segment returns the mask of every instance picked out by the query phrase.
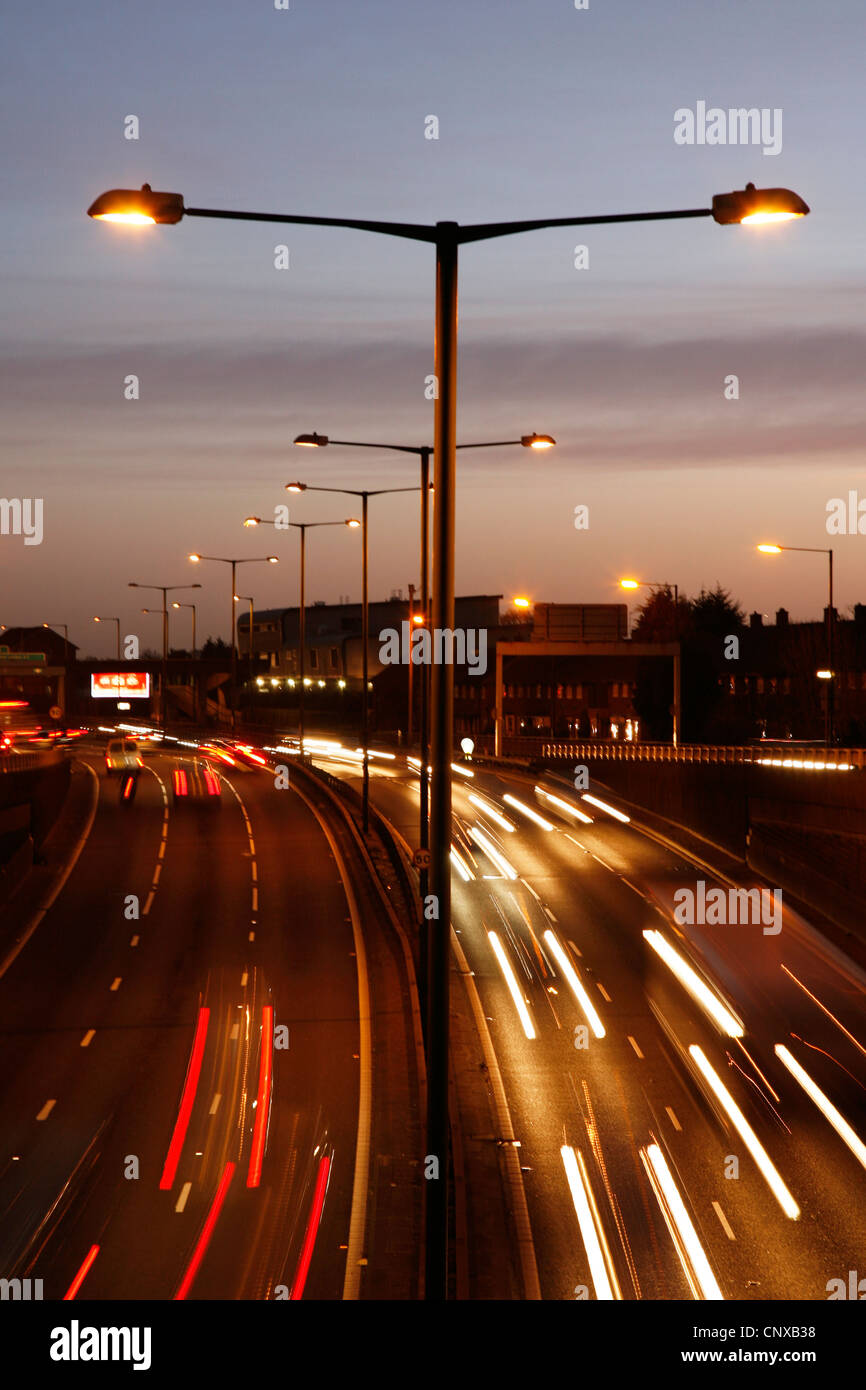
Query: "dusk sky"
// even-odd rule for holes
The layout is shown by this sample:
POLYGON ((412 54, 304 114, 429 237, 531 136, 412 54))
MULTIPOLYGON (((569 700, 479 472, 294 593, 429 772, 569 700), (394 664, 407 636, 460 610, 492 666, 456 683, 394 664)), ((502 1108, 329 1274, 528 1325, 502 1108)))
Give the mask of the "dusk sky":
MULTIPOLYGON (((416 461, 372 451, 293 449, 298 431, 417 444, 432 442, 433 412, 423 390, 432 367, 433 248, 353 231, 189 220, 134 230, 91 221, 85 211, 100 191, 142 184, 181 193, 190 206, 424 222, 558 217, 708 206, 713 194, 754 184, 795 189, 812 208, 807 219, 768 227, 717 226, 711 219, 537 232, 468 247, 460 253, 459 441, 552 433, 556 451, 490 450, 459 455, 457 593, 525 593, 540 601, 619 602, 619 575, 675 582, 690 595, 720 582, 749 610, 817 619, 826 600, 821 556, 757 556, 757 541, 835 549, 839 614, 866 600, 866 535, 827 536, 826 503, 855 489, 864 501, 863 46, 863 0, 592 1, 581 11, 569 0, 375 0, 353 3, 196 0, 75 4, 7 10, 3 48, 4 195, 2 361, 3 497, 44 498, 43 544, 0 535, 6 625, 66 622, 82 653, 111 654, 115 629, 93 627, 92 614, 115 615, 148 646, 159 644, 159 619, 143 617, 128 583, 201 583, 198 636, 227 635, 228 571, 188 563, 187 554, 280 555, 282 564, 243 570, 239 588, 262 606, 297 603, 297 534, 243 530, 242 517, 291 501, 293 520, 337 519, 358 513, 351 498, 286 495, 290 478, 336 487, 412 486, 416 461), (781 110, 781 148, 675 143, 675 111, 698 106, 781 110), (124 400, 124 378, 140 377, 140 400, 124 400), (290 268, 274 269, 274 246, 289 245, 290 268), (589 530, 574 529, 576 505, 589 506, 589 530), (727 375, 739 377, 739 400, 724 398, 727 375), (589 246, 589 268, 575 269, 574 249, 589 246), (127 116, 138 117, 140 139, 124 138, 127 116), (425 139, 426 117, 438 117, 439 139, 425 139)), ((418 509, 413 495, 371 502, 371 599, 418 582, 418 509)), ((333 528, 309 538, 308 601, 361 597, 358 535, 333 528)), ((188 643, 187 613, 172 640, 188 643)))

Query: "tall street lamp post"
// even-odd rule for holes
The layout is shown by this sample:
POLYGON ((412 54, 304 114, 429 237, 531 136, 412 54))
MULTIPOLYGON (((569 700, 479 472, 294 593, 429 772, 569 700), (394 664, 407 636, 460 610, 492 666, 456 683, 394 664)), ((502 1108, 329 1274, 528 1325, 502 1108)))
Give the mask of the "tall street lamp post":
POLYGON ((236 570, 240 564, 264 562, 275 564, 279 562, 277 556, 228 558, 208 556, 193 551, 188 557, 191 562, 198 563, 204 561, 225 563, 231 566, 231 596, 230 619, 231 667, 230 716, 231 728, 235 730, 235 690, 237 682, 237 651, 235 637, 235 616, 236 570))
MULTIPOLYGON (((293 441, 296 446, 321 448, 331 446, 374 449, 416 455, 420 464, 420 622, 429 622, 429 495, 433 490, 430 480, 430 460, 435 447, 363 441, 338 440, 316 432, 300 433, 293 441)), ((422 770, 420 780, 419 845, 422 851, 429 850, 429 790, 427 774, 429 755, 429 709, 430 695, 428 673, 424 673, 421 682, 420 758, 422 770)), ((533 433, 512 440, 457 444, 456 449, 470 449, 519 446, 541 451, 554 446, 556 441, 550 435, 533 433)), ((422 868, 419 873, 421 898, 426 899, 428 888, 428 869, 422 868)), ((409 671, 411 689, 412 664, 410 659, 409 671)), ((412 628, 412 617, 410 613, 410 639, 412 628)))
MULTIPOLYGON (((308 522, 302 523, 288 522, 287 526, 300 531, 299 629, 299 756, 303 759, 304 749, 305 635, 305 576, 306 530, 326 526, 344 526, 358 530, 362 524, 355 518, 349 518, 343 521, 308 522)), ((247 527, 268 524, 284 530, 274 521, 255 516, 250 516, 245 519, 243 524, 247 527)))
POLYGON ((94 616, 93 623, 112 622, 116 624, 116 656, 119 663, 121 656, 120 621, 119 617, 94 616))
POLYGON ((834 719, 835 673, 833 668, 834 658, 834 632, 835 620, 833 600, 833 549, 782 546, 774 543, 763 543, 756 547, 759 552, 769 554, 778 554, 785 552, 820 554, 826 555, 828 559, 828 601, 826 623, 827 673, 819 673, 827 682, 827 696, 825 704, 825 745, 828 749, 835 742, 834 719))
MULTIPOLYGON (((181 194, 154 191, 145 183, 140 191, 115 189, 100 195, 87 211, 95 219, 134 224, 177 223, 185 216, 258 222, 342 227, 432 244, 436 254, 436 286, 434 368, 437 385, 434 425, 435 480, 432 621, 434 628, 453 630, 456 456, 457 340, 457 273, 459 245, 525 232, 560 227, 713 217, 718 224, 775 222, 805 215, 810 210, 801 197, 787 189, 757 190, 752 183, 743 190, 714 196, 710 208, 519 221, 462 226, 451 220, 429 225, 186 207, 181 194)), ((451 761, 453 745, 453 666, 444 662, 432 666, 431 804, 431 893, 437 913, 433 935, 434 976, 431 980, 429 1011, 432 1026, 428 1040, 428 1153, 437 1159, 440 1177, 425 1184, 426 1204, 425 1294, 428 1299, 443 1300, 447 1293, 448 1165, 449 1134, 448 1095, 449 980, 451 915, 451 761)))
POLYGON ((368 501, 370 497, 419 490, 413 487, 370 490, 349 489, 317 486, 295 481, 286 485, 286 490, 293 493, 310 491, 334 493, 362 498, 362 681, 361 726, 363 757, 362 796, 362 828, 365 836, 369 828, 369 759, 368 755, 369 735, 369 651, 368 550, 368 501))
POLYGON ((674 641, 677 647, 674 657, 672 723, 672 745, 678 747, 680 740, 681 710, 681 655, 678 648, 679 632, 678 585, 665 582, 641 581, 633 579, 621 579, 620 586, 623 590, 632 591, 640 587, 649 587, 653 589, 673 590, 674 600, 674 641))
MULTIPOLYGON (((161 726, 164 735, 166 730, 167 704, 167 670, 168 648, 168 616, 167 593, 180 590, 199 589, 203 586, 199 583, 168 586, 148 585, 135 582, 129 582, 128 587, 144 588, 161 592, 163 601, 161 610, 157 610, 162 612, 163 646, 161 684, 161 726)), ((144 608, 144 612, 153 611, 144 608)))
POLYGON ((195 662, 196 656, 196 607, 195 603, 189 604, 180 603, 175 601, 171 605, 173 609, 178 610, 182 608, 187 608, 191 610, 192 614, 192 658, 195 662))

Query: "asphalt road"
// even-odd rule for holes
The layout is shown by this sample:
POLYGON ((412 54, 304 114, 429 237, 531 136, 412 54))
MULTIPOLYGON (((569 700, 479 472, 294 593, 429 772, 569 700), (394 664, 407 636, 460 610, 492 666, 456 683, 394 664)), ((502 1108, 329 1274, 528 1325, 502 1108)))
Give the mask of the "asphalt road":
MULTIPOLYGON (((342 1298, 354 1177, 359 1090, 359 1000, 352 925, 339 869, 318 821, 294 790, 278 790, 267 772, 226 766, 221 806, 171 805, 171 755, 148 756, 133 805, 120 805, 117 782, 101 778, 93 827, 67 882, 37 930, 0 978, 3 1064, 0 1081, 0 1275, 43 1278, 45 1298, 62 1298, 98 1245, 76 1297, 133 1299, 298 1297, 308 1262, 304 1298, 342 1298), (261 1053, 271 1018, 276 1030, 272 1058, 261 1053), (176 1131, 186 1095, 185 1133, 176 1131)), ((99 753, 77 750, 93 768, 102 771, 99 753)))
MULTIPOLYGON (((536 793, 526 776, 476 768, 472 779, 454 777, 454 841, 465 870, 453 872, 453 922, 480 994, 504 1081, 519 1152, 543 1299, 613 1297, 669 1300, 692 1298, 826 1300, 831 1282, 863 1264, 866 1107, 865 976, 785 905, 778 934, 768 914, 758 924, 689 926, 674 920, 675 890, 728 885, 566 787, 546 778, 546 788, 592 818, 590 825, 536 793), (726 1036, 647 941, 643 931, 658 933, 742 1026, 742 1037, 726 1036), (763 1171, 707 1078, 710 1066, 773 1166, 763 1171), (803 1088, 802 1072, 854 1129, 847 1145, 803 1088), (588 1024, 588 1013, 574 995, 562 957, 571 965, 603 1028, 603 1038, 574 1032, 588 1024), (507 792, 548 821, 548 830, 503 799, 507 792), (680 1199, 694 1236, 672 1216, 680 1199), (776 1046, 787 1048, 800 1079, 780 1059, 776 1046), (569 1180, 581 1175, 576 1203, 569 1180), (491 810, 516 828, 507 831, 491 810)), ((372 763, 372 799, 411 846, 417 845, 418 774, 400 760, 372 763)), ((356 781, 357 764, 330 757, 330 771, 356 781)))

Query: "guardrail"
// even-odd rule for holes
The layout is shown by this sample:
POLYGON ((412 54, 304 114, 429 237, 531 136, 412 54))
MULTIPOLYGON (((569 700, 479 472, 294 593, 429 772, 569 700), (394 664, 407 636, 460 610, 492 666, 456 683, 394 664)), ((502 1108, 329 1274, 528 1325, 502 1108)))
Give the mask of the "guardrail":
POLYGON ((738 765, 755 765, 813 770, 866 770, 866 749, 826 749, 812 745, 790 743, 740 746, 730 745, 680 745, 676 747, 668 743, 621 743, 613 741, 546 741, 528 738, 505 739, 505 753, 534 757, 544 761, 573 760, 723 764, 738 765))
POLYGON ((32 751, 25 753, 10 751, 0 756, 0 773, 7 773, 31 771, 53 766, 62 761, 64 756, 61 750, 52 749, 44 751, 32 751))

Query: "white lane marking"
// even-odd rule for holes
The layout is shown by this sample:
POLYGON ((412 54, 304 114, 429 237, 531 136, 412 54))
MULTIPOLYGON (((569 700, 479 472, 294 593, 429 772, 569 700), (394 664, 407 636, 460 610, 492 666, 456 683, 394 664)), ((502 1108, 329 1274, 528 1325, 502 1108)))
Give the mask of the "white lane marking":
POLYGON ((728 1238, 731 1240, 737 1239, 718 1201, 713 1200, 712 1205, 728 1238))
POLYGON ((154 888, 158 885, 162 869, 162 863, 158 862, 157 863, 154 870, 154 874, 152 886, 154 888))
POLYGON ((174 1210, 179 1213, 183 1212, 191 1189, 192 1183, 188 1180, 182 1187, 174 1210))
POLYGON ((344 865, 336 839, 321 813, 305 794, 296 785, 295 790, 316 818, 328 843, 338 869, 351 920, 356 957, 359 1017, 359 1089, 357 1131, 352 1195, 343 1294, 343 1300, 358 1300, 360 1295, 361 1261, 364 1256, 370 1164, 372 1104, 372 1043, 371 1002, 366 950, 359 910, 349 871, 344 865))
POLYGON ((221 1093, 215 1093, 209 1112, 210 1116, 216 1113, 220 1103, 221 1097, 221 1093))
POLYGON ((676 1131, 682 1132, 682 1127, 674 1111, 670 1106, 666 1106, 665 1109, 676 1131))
POLYGON ((122 977, 116 977, 110 987, 110 991, 114 992, 118 990, 122 981, 122 977))
POLYGON ((254 931, 250 931, 248 936, 248 940, 252 943, 255 939, 255 933, 254 931))
POLYGON ((236 1041, 238 1037, 239 1031, 239 1025, 235 1023, 230 1033, 229 1041, 236 1041))
POLYGON ((137 947, 139 943, 140 937, 136 934, 131 938, 130 943, 130 947, 137 947))
POLYGON ((555 924, 557 923, 557 919, 553 913, 546 905, 543 909, 550 921, 555 924))
POLYGON ((628 1035, 628 1040, 639 1059, 644 1059, 644 1055, 641 1051, 635 1039, 630 1035, 628 1035))
POLYGON ((36 1117, 37 1121, 44 1121, 48 1116, 50 1114, 56 1103, 56 1099, 48 1099, 36 1117))
POLYGON ((244 971, 241 977, 240 985, 242 989, 246 986, 248 978, 248 972, 244 971))
POLYGON ((158 860, 163 859, 167 842, 165 838, 163 838, 160 844, 158 855, 158 860))
POLYGON ((83 1047, 88 1047, 92 1039, 95 1035, 95 1029, 90 1029, 85 1034, 81 1041, 80 1046, 83 1047))
POLYGON ((154 899, 155 893, 152 888, 149 893, 142 911, 142 915, 148 915, 154 899))
POLYGON ((252 911, 257 912, 258 910, 258 888, 254 885, 252 889, 252 911))
POLYGON ((607 992, 604 987, 600 982, 596 982, 599 990, 606 1002, 612 1002, 611 998, 607 992))

